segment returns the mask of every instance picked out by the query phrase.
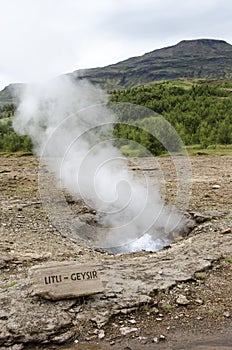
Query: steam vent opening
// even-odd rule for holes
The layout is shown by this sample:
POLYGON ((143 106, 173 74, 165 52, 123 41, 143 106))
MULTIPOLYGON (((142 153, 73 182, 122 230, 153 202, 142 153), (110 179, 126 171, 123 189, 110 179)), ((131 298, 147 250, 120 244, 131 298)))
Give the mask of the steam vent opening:
MULTIPOLYGON (((101 214, 97 213, 97 211, 89 207, 82 201, 73 201, 70 197, 67 201, 72 210, 76 212, 79 223, 76 227, 78 231, 78 236, 86 242, 88 246, 103 253, 107 252, 111 254, 119 254, 143 251, 155 252, 167 247, 172 243, 177 241, 187 236, 196 226, 195 213, 185 213, 182 218, 181 223, 173 231, 167 232, 163 232, 161 227, 159 232, 151 230, 141 234, 127 243, 126 236, 125 239, 125 243, 120 244, 105 244, 109 242, 105 241, 109 228, 107 227, 103 227, 101 223, 101 214)), ((122 229, 122 236, 123 234, 123 227, 122 229)))
MULTIPOLYGON (((93 207, 82 199, 75 199, 65 191, 65 200, 74 216, 74 234, 71 238, 75 240, 75 235, 84 240, 87 245, 92 248, 103 253, 107 252, 111 254, 120 254, 144 251, 155 252, 167 247, 172 243, 186 237, 194 228, 197 224, 195 214, 184 211, 180 212, 172 201, 176 194, 177 184, 175 181, 169 182, 168 174, 173 177, 174 166, 171 158, 167 156, 159 160, 160 164, 158 165, 154 157, 149 157, 126 161, 130 172, 137 178, 143 182, 144 173, 148 176, 151 181, 152 190, 157 187, 159 190, 158 203, 161 197, 159 205, 152 203, 145 210, 145 214, 142 221, 144 226, 140 225, 144 231, 128 232, 126 225, 121 224, 118 229, 116 221, 116 231, 112 230, 112 222, 106 217, 105 213, 93 207), (149 225, 144 224, 148 217, 149 225), (149 221, 152 214, 154 216, 151 221, 149 221), (153 213, 155 209, 159 213, 153 213)), ((127 192, 125 187, 123 193, 127 192)))

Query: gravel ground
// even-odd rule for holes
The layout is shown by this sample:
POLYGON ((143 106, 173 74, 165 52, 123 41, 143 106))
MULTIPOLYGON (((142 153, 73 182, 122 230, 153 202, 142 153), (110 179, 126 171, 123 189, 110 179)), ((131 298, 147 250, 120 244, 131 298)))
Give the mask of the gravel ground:
MULTIPOLYGON (((232 156, 196 156, 191 158, 192 170, 192 193, 186 211, 195 213, 196 226, 186 238, 167 249, 157 253, 142 252, 111 256, 90 248, 85 244, 77 243, 61 235, 51 224, 42 206, 38 190, 38 160, 32 156, 13 156, 1 155, 0 180, 1 196, 0 289, 0 348, 16 350, 24 349, 57 349, 63 347, 67 349, 105 349, 109 348, 122 349, 230 349, 232 342, 232 237, 231 233, 232 203, 232 156), (146 285, 149 290, 145 298, 138 298, 138 292, 130 294, 130 290, 123 278, 118 282, 126 291, 116 292, 117 301, 121 297, 122 306, 113 301, 109 291, 111 287, 107 285, 108 293, 101 301, 102 308, 107 308, 107 316, 101 323, 94 320, 101 299, 87 299, 51 302, 31 297, 28 291, 28 269, 33 265, 51 261, 67 261, 90 262, 102 261, 104 267, 114 264, 121 271, 137 271, 141 264, 152 271, 161 268, 165 271, 172 262, 164 263, 169 260, 175 262, 176 270, 173 270, 173 281, 167 280, 164 287, 150 288, 149 280, 146 285), (25 311, 31 317, 34 328, 30 330, 25 325, 25 311), (178 279, 178 263, 183 277, 178 279), (43 323, 41 316, 46 310, 47 314, 43 323), (183 261, 184 251, 190 258, 183 261), (36 332, 40 321, 40 337, 36 332), (4 313, 4 307, 13 312, 4 313), (82 344, 73 346, 75 340, 82 344), (125 306, 131 298, 131 305, 125 306), (37 314, 32 306, 39 310, 37 314), (52 325, 48 327, 49 318, 52 325), (80 312, 80 304, 84 312, 80 312), (184 269, 186 263, 186 275, 184 269)), ((155 182, 160 182, 162 192, 167 203, 175 203, 177 183, 175 168, 169 158, 161 157, 155 160, 151 158, 135 159, 130 162, 131 170, 140 174, 142 169, 155 182)), ((81 202, 74 203, 70 201, 70 208, 80 214, 89 213, 89 209, 81 202)), ((165 281, 165 273, 160 270, 161 280, 165 281)))

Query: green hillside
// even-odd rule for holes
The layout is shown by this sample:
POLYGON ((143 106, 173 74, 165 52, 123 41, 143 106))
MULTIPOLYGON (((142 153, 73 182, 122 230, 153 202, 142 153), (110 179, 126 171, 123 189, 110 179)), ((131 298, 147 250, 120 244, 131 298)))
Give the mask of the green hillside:
MULTIPOLYGON (((129 102, 136 105, 142 105, 163 116, 175 129, 183 141, 185 145, 199 144, 204 148, 209 146, 221 144, 227 145, 232 144, 232 80, 228 80, 223 82, 213 81, 208 81, 181 80, 179 81, 165 82, 122 90, 114 90, 111 94, 111 102, 129 102)), ((115 130, 115 137, 135 141, 141 144, 153 154, 161 154, 165 149, 148 133, 144 133, 142 129, 152 130, 156 128, 156 124, 160 119, 154 116, 143 118, 138 114, 133 113, 126 119, 122 113, 121 123, 115 130), (132 121, 136 127, 130 125, 132 121)), ((177 142, 172 150, 177 152, 179 146, 177 142)), ((118 142, 118 147, 125 145, 122 143, 118 142)), ((126 146, 123 150, 127 150, 126 146)))
MULTIPOLYGON (((111 100, 117 102, 128 102, 139 105, 145 106, 165 117, 177 131, 186 145, 199 144, 203 147, 220 144, 228 145, 232 143, 232 46, 222 40, 200 39, 196 40, 182 41, 176 45, 153 51, 142 56, 132 58, 107 67, 90 69, 83 71, 76 71, 69 74, 76 81, 86 78, 92 82, 101 86, 109 91, 111 100)), ((11 84, 0 92, 0 151, 30 150, 31 144, 29 139, 15 134, 12 129, 11 123, 14 111, 11 102, 16 103, 15 92, 23 87, 23 84, 11 84)), ((164 150, 162 146, 148 134, 142 132, 141 127, 148 125, 154 128, 154 120, 138 117, 135 128, 131 131, 127 126, 119 124, 114 132, 116 137, 123 137, 142 144, 154 154, 161 154, 164 150)), ((117 146, 121 148, 125 146, 119 140, 117 146)))
MULTIPOLYGON (((225 79, 232 78, 232 45, 222 40, 202 39, 196 40, 186 40, 182 41, 176 45, 156 50, 138 57, 133 57, 119 63, 111 65, 105 67, 74 71, 73 73, 66 74, 76 80, 83 79, 87 79, 93 83, 99 85, 106 90, 122 89, 163 80, 175 80, 180 78, 201 79, 225 79)), ((14 99, 14 92, 21 88, 24 84, 11 84, 0 92, 0 104, 11 103, 14 99)))
POLYGON ((79 70, 70 74, 76 79, 86 78, 92 82, 101 86, 109 90, 114 89, 120 89, 127 88, 146 83, 163 80, 174 80, 180 78, 201 78, 205 79, 226 78, 232 78, 232 45, 229 44, 222 40, 204 39, 195 40, 182 41, 176 45, 156 50, 138 57, 134 57, 116 64, 101 68, 97 68, 80 71, 79 70))
MULTIPOLYGON (((174 81, 158 82, 155 84, 150 84, 123 90, 113 90, 110 95, 111 102, 127 102, 137 105, 144 106, 158 114, 162 115, 175 129, 183 141, 185 145, 190 145, 199 144, 202 148, 211 147, 216 147, 216 145, 228 145, 232 144, 232 79, 206 80, 181 79, 174 81)), ((140 114, 134 114, 132 108, 132 114, 128 117, 119 118, 119 122, 114 131, 114 137, 118 139, 115 144, 122 150, 124 154, 133 155, 147 155, 140 149, 135 149, 133 141, 143 146, 153 154, 158 155, 163 153, 165 149, 151 134, 144 132, 144 128, 151 131, 156 128, 158 119, 148 113, 146 117, 140 114), (133 128, 131 125, 133 121, 133 128)), ((28 137, 19 136, 14 133, 11 125, 15 108, 13 104, 10 104, 0 107, 0 151, 14 152, 15 151, 31 151, 31 143, 28 137)), ((169 141, 173 151, 178 151, 180 145, 175 138, 169 141)))

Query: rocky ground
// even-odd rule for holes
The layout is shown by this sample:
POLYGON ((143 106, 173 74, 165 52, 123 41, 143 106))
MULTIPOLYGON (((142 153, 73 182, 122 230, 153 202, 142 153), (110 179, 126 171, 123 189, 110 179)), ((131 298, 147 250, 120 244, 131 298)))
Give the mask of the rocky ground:
MULTIPOLYGON (((94 250, 86 245, 63 236, 51 224, 42 206, 38 189, 38 160, 32 156, 13 156, 1 155, 0 182, 1 189, 0 264, 0 348, 16 350, 25 349, 142 349, 232 349, 232 236, 231 232, 232 204, 232 156, 196 156, 191 158, 192 168, 192 194, 186 211, 192 214, 195 221, 195 227, 187 237, 158 252, 140 252, 121 255, 113 255, 94 250), (31 287, 28 271, 33 266, 52 261, 73 261, 84 263, 100 264, 101 277, 106 292, 95 296, 56 301, 45 300, 40 297, 31 295, 31 287)), ((158 159, 159 168, 163 176, 161 186, 166 189, 166 202, 175 203, 175 194, 177 181, 174 167, 169 158, 162 157, 158 159)), ((130 165, 132 171, 141 172, 139 168, 148 173, 152 180, 157 182, 157 162, 150 158, 133 161, 130 165)), ((80 214, 88 212, 88 208, 81 203, 76 204, 70 201, 70 207, 80 214)))

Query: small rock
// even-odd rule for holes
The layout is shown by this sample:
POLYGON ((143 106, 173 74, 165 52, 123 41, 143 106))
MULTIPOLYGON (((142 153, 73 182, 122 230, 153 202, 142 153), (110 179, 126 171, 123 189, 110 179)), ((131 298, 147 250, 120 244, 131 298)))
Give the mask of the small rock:
POLYGON ((165 340, 166 338, 162 333, 159 337, 160 340, 165 340))
POLYGON ((136 324, 136 320, 135 319, 131 319, 127 321, 132 324, 136 324))
POLYGON ((154 306, 151 310, 152 313, 158 314, 159 313, 159 309, 155 307, 154 306))
POLYGON ((21 344, 16 344, 14 345, 9 349, 14 350, 21 350, 25 347, 21 344))
POLYGON ((103 339, 105 337, 105 333, 103 329, 100 329, 98 334, 98 338, 101 339, 103 339))
POLYGON ((212 189, 218 189, 222 186, 216 184, 212 186, 212 189))
POLYGON ((113 340, 111 340, 109 344, 111 345, 115 345, 115 341, 113 340))
POLYGON ((191 212, 190 214, 197 223, 204 223, 206 221, 210 220, 211 217, 207 215, 197 212, 191 212))
POLYGON ((223 230, 219 233, 223 234, 227 234, 231 233, 231 228, 227 228, 223 230))
POLYGON ((230 312, 227 311, 223 313, 223 316, 227 318, 230 318, 231 316, 230 312))
POLYGON ((200 305, 204 304, 203 303, 203 300, 199 299, 196 299, 196 303, 200 305))
POLYGON ((185 295, 180 294, 177 298, 176 301, 176 302, 178 305, 182 305, 184 306, 189 304, 190 302, 185 295))
POLYGON ((153 340, 154 343, 159 343, 159 338, 158 337, 154 337, 153 340))
POLYGON ((155 319, 157 320, 155 321, 162 321, 163 319, 159 317, 155 319))
POLYGON ((126 335, 133 332, 137 332, 138 330, 138 328, 123 327, 122 327, 119 329, 122 335, 126 335))
POLYGON ((143 337, 142 336, 138 337, 138 338, 140 342, 140 343, 145 344, 147 344, 148 340, 148 338, 147 337, 143 337))
POLYGON ((202 316, 198 316, 197 319, 198 320, 203 320, 203 317, 202 316))
POLYGON ((57 343, 63 343, 69 340, 73 337, 73 333, 72 331, 68 331, 64 333, 51 338, 52 340, 53 341, 57 343))

